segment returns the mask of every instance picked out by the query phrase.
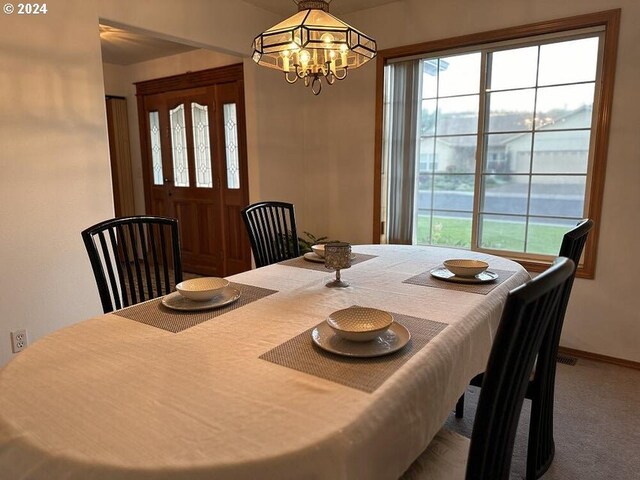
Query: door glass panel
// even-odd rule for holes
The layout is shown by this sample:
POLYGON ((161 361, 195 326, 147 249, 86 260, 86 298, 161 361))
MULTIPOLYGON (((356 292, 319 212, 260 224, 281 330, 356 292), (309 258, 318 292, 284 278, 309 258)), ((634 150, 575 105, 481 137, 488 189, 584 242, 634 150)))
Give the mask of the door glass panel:
POLYGON ((196 187, 203 188, 212 188, 212 178, 211 157, 208 114, 208 106, 192 103, 192 118, 194 142, 194 149, 196 176, 196 187))
POLYGON ((240 189, 239 168, 238 145, 237 125, 236 106, 235 102, 230 104, 224 104, 223 111, 224 115, 225 137, 226 164, 227 170, 227 187, 230 189, 240 189))
POLYGON ((157 111, 151 111, 149 114, 149 118, 150 138, 151 144, 152 164, 154 185, 162 185, 164 176, 163 172, 161 146, 159 120, 159 115, 157 111))
POLYGON ((174 185, 177 187, 189 187, 189 177, 187 151, 185 119, 185 112, 184 105, 180 105, 174 109, 170 110, 171 137, 172 143, 173 163, 174 185))

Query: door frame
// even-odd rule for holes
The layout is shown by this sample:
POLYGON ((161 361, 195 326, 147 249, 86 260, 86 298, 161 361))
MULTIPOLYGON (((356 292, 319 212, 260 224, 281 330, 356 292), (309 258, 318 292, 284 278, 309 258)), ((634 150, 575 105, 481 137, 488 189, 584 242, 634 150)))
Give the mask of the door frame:
MULTIPOLYGON (((246 207, 249 203, 249 193, 246 126, 244 87, 244 74, 243 63, 236 64, 144 81, 134 83, 136 90, 138 112, 145 112, 145 96, 169 92, 223 84, 236 84, 238 88, 238 95, 237 114, 240 179, 241 185, 245 186, 242 190, 242 204, 246 207)), ((152 201, 149 187, 153 181, 153 174, 151 165, 149 161, 151 150, 149 133, 149 119, 144 115, 139 115, 139 125, 145 206, 147 212, 152 211, 152 201)), ((222 245, 224 264, 223 270, 229 274, 238 273, 238 263, 232 261, 230 266, 227 256, 226 234, 224 227, 222 232, 223 240, 222 245)), ((246 270, 251 269, 251 259, 250 246, 247 238, 243 234, 242 245, 245 251, 242 257, 246 259, 246 270)), ((219 180, 224 186, 225 179, 221 176, 219 180)))

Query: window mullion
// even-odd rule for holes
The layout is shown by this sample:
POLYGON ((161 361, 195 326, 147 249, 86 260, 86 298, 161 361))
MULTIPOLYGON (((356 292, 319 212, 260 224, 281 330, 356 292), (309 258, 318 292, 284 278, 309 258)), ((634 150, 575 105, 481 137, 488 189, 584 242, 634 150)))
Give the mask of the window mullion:
POLYGON ((430 166, 428 164, 428 169, 431 173, 431 195, 429 215, 429 229, 428 244, 433 244, 434 215, 435 201, 435 163, 436 145, 438 133, 439 113, 440 91, 440 58, 438 58, 437 63, 436 94, 436 100, 434 134, 434 140, 432 148, 432 155, 433 161, 430 166))
POLYGON ((421 135, 422 115, 423 93, 423 60, 417 60, 420 73, 416 90, 417 93, 412 101, 417 102, 417 107, 416 111, 417 115, 416 128, 415 134, 416 140, 414 178, 415 176, 414 193, 413 212, 412 245, 418 244, 419 211, 420 181, 420 175, 421 135))
POLYGON ((526 253, 528 251, 530 214, 531 202, 531 196, 533 177, 533 161, 536 135, 537 131, 536 119, 537 111, 538 90, 540 62, 541 47, 537 46, 538 51, 536 67, 536 75, 534 97, 531 141, 529 171, 529 180, 527 198, 527 204, 525 221, 524 244, 523 252, 526 253))
POLYGON ((481 53, 479 100, 478 128, 477 135, 475 180, 474 189, 474 196, 472 220, 471 243, 471 250, 476 250, 480 249, 479 243, 481 236, 481 231, 480 212, 482 204, 482 194, 484 187, 484 178, 483 173, 484 161, 486 153, 486 143, 485 126, 487 122, 488 116, 487 87, 489 83, 491 63, 488 52, 486 50, 481 53))

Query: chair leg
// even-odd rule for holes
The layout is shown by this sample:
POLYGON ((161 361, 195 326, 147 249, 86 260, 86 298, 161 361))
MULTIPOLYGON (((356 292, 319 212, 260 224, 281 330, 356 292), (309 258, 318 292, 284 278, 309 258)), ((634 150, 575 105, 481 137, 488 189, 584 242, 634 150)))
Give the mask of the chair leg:
POLYGON ((555 452, 555 447, 553 435, 553 397, 547 398, 537 396, 532 399, 527 455, 526 480, 535 480, 543 475, 549 468, 553 460, 555 452))
POLYGON ((464 414, 464 393, 463 393, 458 400, 456 404, 455 411, 455 417, 458 418, 463 418, 464 414))

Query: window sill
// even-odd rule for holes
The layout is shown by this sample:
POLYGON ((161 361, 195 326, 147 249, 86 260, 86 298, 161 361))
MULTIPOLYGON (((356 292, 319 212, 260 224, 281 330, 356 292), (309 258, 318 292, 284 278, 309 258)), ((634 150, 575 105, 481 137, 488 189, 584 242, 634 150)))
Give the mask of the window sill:
MULTIPOLYGON (((539 273, 544 271, 552 264, 553 260, 547 261, 533 261, 529 259, 525 259, 506 256, 504 258, 508 258, 522 265, 528 272, 532 272, 539 273)), ((594 279, 596 273, 591 269, 587 269, 585 264, 579 264, 576 274, 576 277, 586 279, 594 279)))

